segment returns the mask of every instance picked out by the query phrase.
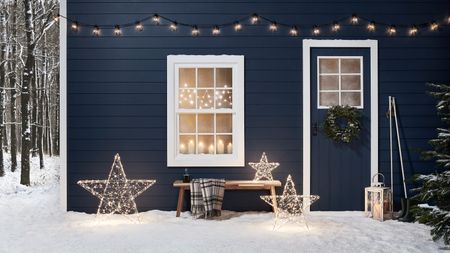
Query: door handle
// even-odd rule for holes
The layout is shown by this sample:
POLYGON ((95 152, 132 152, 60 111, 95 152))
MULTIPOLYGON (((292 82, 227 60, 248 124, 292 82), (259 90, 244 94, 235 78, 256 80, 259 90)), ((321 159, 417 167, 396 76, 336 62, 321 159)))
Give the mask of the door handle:
POLYGON ((311 131, 312 136, 317 136, 318 132, 318 126, 317 122, 316 122, 312 124, 311 131))

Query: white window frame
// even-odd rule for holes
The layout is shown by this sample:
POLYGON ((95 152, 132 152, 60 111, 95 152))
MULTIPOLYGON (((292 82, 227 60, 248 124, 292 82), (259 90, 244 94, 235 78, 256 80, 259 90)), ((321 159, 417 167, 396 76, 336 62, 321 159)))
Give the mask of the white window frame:
POLYGON ((339 105, 343 105, 341 104, 342 98, 341 100, 343 90, 341 88, 341 76, 346 75, 360 75, 360 90, 344 90, 344 92, 360 92, 360 102, 361 102, 359 106, 351 106, 358 109, 364 109, 364 81, 363 60, 363 56, 317 56, 317 84, 316 89, 317 87, 317 109, 328 109, 332 106, 320 106, 320 92, 338 92, 339 98, 339 105), (338 75, 338 79, 339 85, 338 90, 330 90, 320 91, 320 75, 338 75), (320 73, 319 67, 319 63, 320 59, 339 59, 339 73, 320 73), (360 59, 360 73, 341 73, 341 59, 360 59))
MULTIPOLYGON (((245 130, 244 119, 244 114, 245 110, 244 105, 244 56, 234 55, 169 55, 167 58, 167 167, 241 167, 245 166, 245 141, 244 134, 245 130), (178 113, 183 110, 177 109, 178 103, 178 93, 179 89, 178 78, 178 70, 180 67, 207 68, 213 68, 228 67, 232 68, 232 94, 233 98, 232 115, 232 131, 233 154, 179 154, 178 149, 178 113)), ((210 109, 201 111, 205 113, 224 112, 229 111, 222 109, 210 109)))

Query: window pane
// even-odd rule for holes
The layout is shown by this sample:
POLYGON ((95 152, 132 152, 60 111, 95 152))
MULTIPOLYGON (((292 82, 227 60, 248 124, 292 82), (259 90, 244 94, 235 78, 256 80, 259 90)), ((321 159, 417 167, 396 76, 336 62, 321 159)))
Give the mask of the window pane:
POLYGON ((360 59, 341 59, 341 73, 360 73, 360 59))
POLYGON ((361 76, 359 75, 343 75, 345 76, 341 76, 341 89, 344 90, 360 90, 361 88, 361 76))
POLYGON ((196 91, 196 89, 188 89, 180 88, 179 91, 179 108, 182 109, 195 109, 196 91))
POLYGON ((217 154, 232 154, 233 152, 232 136, 230 135, 219 135, 215 138, 217 138, 216 142, 217 144, 216 150, 217 154))
POLYGON ((204 87, 213 88, 214 86, 214 69, 212 68, 198 68, 198 87, 204 87))
POLYGON ((198 138, 198 154, 214 154, 214 135, 199 135, 198 138))
POLYGON ((182 154, 195 154, 196 147, 195 142, 195 135, 180 135, 179 140, 179 153, 182 154))
POLYGON ((232 68, 217 68, 216 71, 216 87, 232 87, 232 68))
POLYGON ((337 92, 320 92, 319 95, 319 105, 322 106, 331 106, 338 105, 339 103, 339 93, 337 92))
POLYGON ((213 99, 214 95, 214 90, 212 89, 199 89, 197 93, 197 108, 200 109, 214 109, 214 103, 213 99))
POLYGON ((320 90, 339 90, 339 76, 337 75, 332 75, 328 76, 328 75, 326 76, 320 76, 319 78, 320 90))
POLYGON ((180 68, 179 71, 179 87, 181 88, 186 87, 195 88, 196 86, 195 72, 195 68, 180 68))
POLYGON ((201 133, 214 133, 214 114, 198 114, 198 132, 201 133))
POLYGON ((216 109, 224 108, 228 108, 231 109, 232 107, 232 90, 230 89, 216 89, 216 93, 215 97, 216 103, 216 109))
POLYGON ((319 67, 320 73, 337 73, 339 72, 338 65, 338 59, 319 59, 319 67))
POLYGON ((361 106, 361 93, 359 92, 342 92, 341 95, 342 105, 357 106, 361 106))
POLYGON ((232 133, 232 114, 217 114, 216 117, 216 132, 219 133, 232 133))
POLYGON ((179 117, 179 129, 180 133, 195 133, 196 131, 196 115, 194 114, 180 114, 179 117))

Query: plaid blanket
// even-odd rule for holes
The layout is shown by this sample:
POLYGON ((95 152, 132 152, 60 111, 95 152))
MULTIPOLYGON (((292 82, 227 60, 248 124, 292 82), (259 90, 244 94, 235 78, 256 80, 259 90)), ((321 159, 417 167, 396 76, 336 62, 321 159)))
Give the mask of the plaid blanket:
POLYGON ((221 211, 224 193, 225 179, 206 179, 203 178, 199 179, 193 179, 190 184, 191 200, 191 209, 192 215, 197 218, 205 218, 219 216, 221 215, 221 211))

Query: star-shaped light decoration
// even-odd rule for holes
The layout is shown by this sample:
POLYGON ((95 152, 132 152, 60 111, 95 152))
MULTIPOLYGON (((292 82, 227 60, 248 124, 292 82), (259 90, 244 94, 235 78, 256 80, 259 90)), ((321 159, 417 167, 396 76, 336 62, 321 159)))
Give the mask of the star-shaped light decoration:
POLYGON ((257 181, 264 179, 268 180, 273 181, 273 177, 271 172, 280 165, 279 163, 275 162, 268 163, 267 157, 264 151, 263 153, 259 163, 250 162, 248 163, 252 168, 256 170, 254 180, 257 181))
POLYGON ((92 194, 100 199, 100 203, 96 214, 137 214, 138 212, 137 207, 135 202, 135 198, 154 184, 157 180, 131 180, 127 179, 121 162, 119 154, 116 154, 107 180, 79 180, 77 183, 92 194))
MULTIPOLYGON (((297 195, 294 182, 293 183, 292 179, 290 174, 287 178, 282 195, 277 195, 273 196, 269 195, 260 196, 264 201, 275 208, 275 220, 274 229, 276 228, 277 222, 282 221, 282 224, 279 226, 288 222, 298 222, 301 217, 305 218, 304 215, 305 210, 312 204, 320 198, 318 195, 297 195), (274 197, 276 201, 272 201, 274 197)), ((308 228, 306 221, 305 219, 305 224, 308 228)))

